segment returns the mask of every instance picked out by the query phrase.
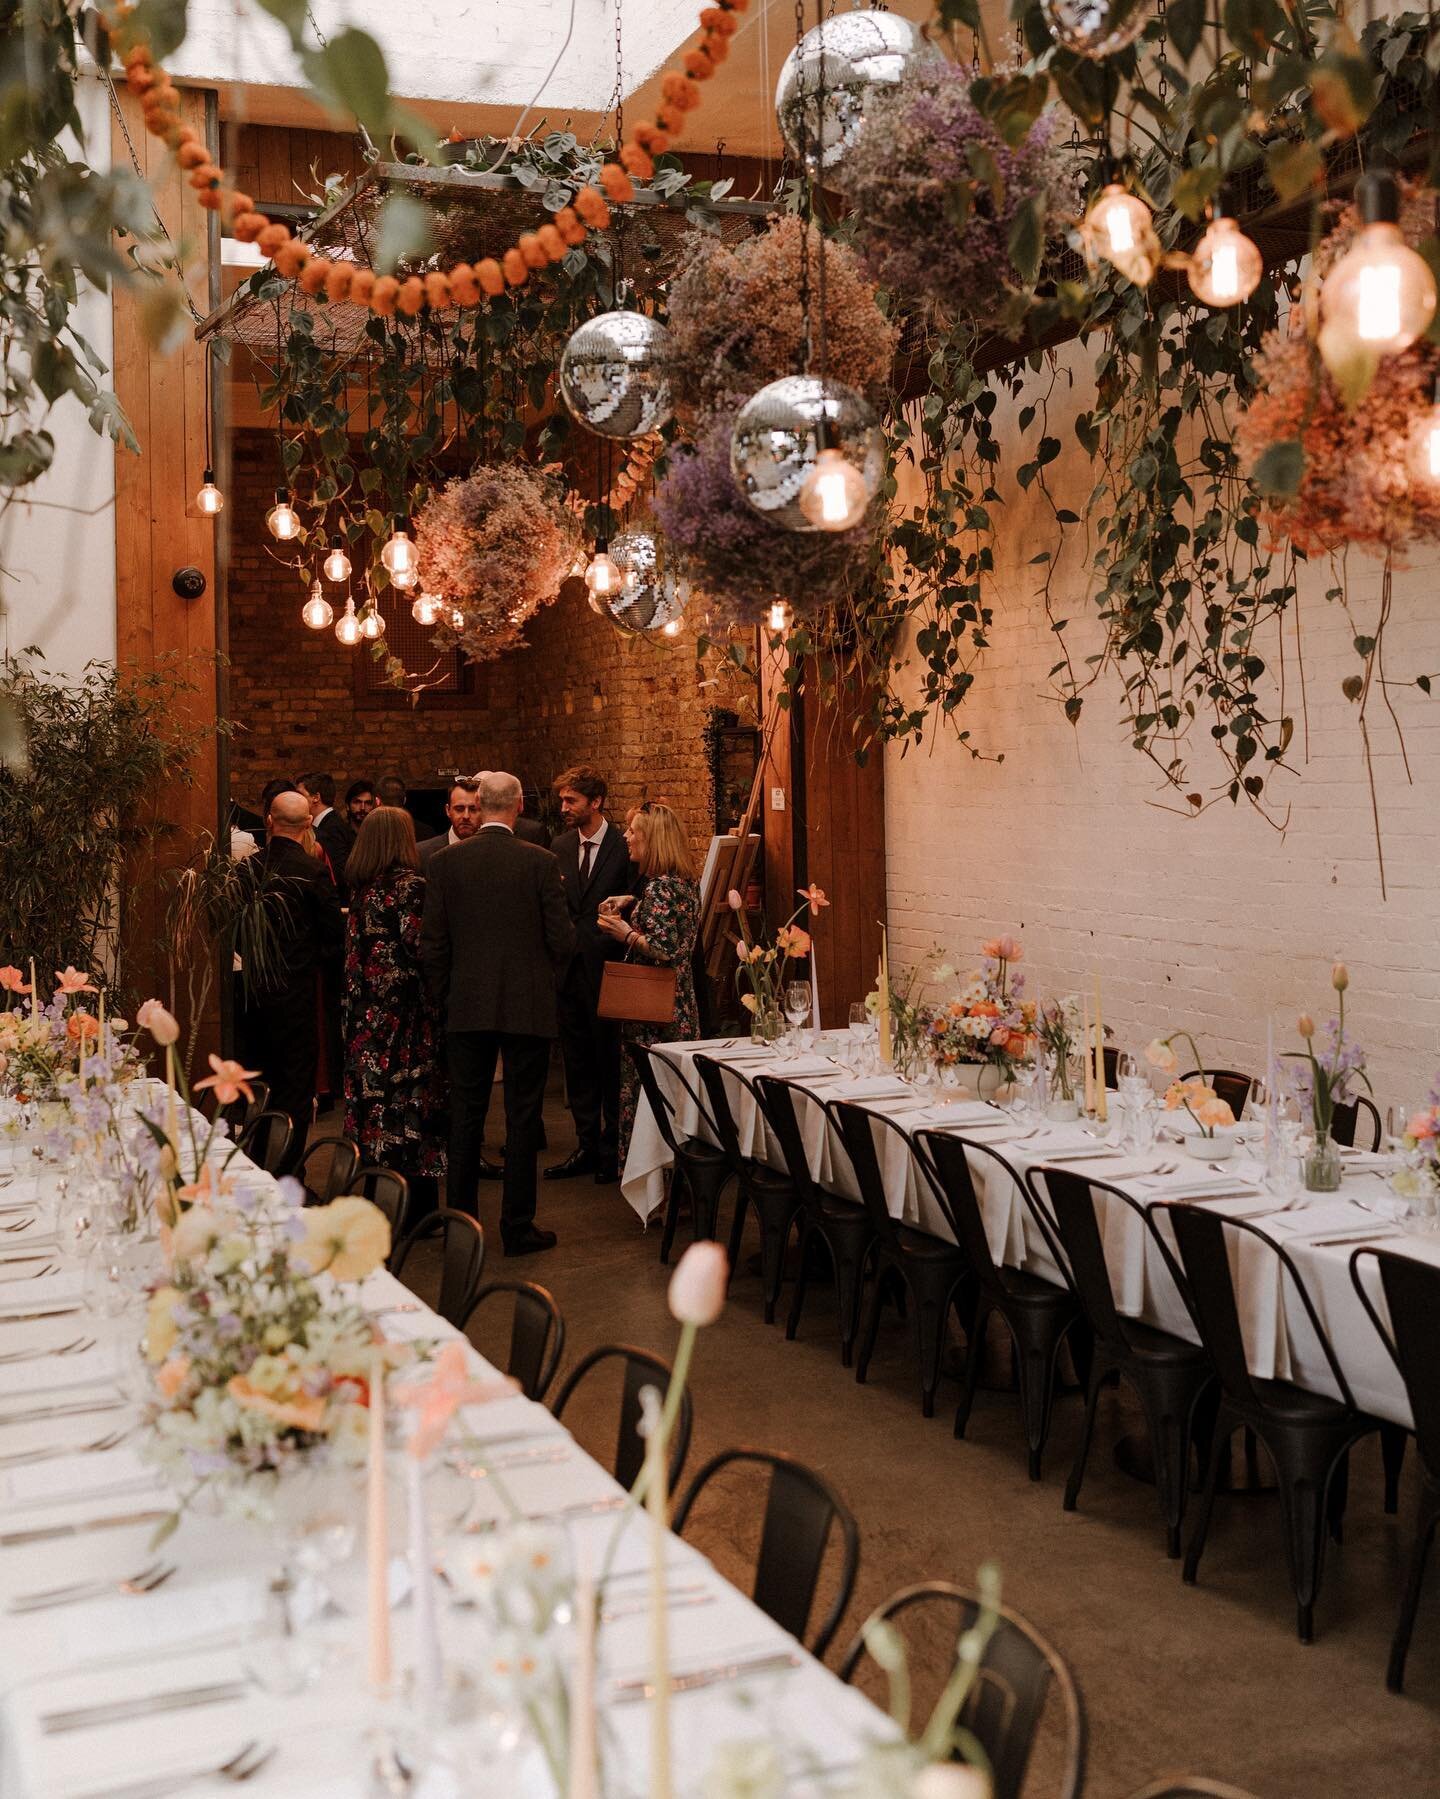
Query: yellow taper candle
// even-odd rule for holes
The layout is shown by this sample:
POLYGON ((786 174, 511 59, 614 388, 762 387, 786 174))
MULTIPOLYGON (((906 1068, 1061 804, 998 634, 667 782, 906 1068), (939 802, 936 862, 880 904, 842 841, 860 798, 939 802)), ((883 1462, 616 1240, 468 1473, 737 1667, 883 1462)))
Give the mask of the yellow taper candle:
POLYGON ((1097 1120, 1105 1123, 1108 1119, 1107 1089, 1104 1054, 1104 1034, 1102 1013, 1100 976, 1097 969, 1095 977, 1095 1108, 1097 1120))
POLYGON ((1088 996, 1082 995, 1082 1036, 1084 1071, 1083 1110, 1088 1114, 1092 1113, 1095 1105, 1093 1045, 1091 1035, 1088 996))
POLYGON ((367 1514, 368 1634, 368 1677, 371 1690, 377 1693, 389 1690, 392 1677, 388 1575, 389 1552, 388 1501, 386 1481, 384 1359, 378 1355, 372 1359, 369 1388, 369 1446, 367 1514))

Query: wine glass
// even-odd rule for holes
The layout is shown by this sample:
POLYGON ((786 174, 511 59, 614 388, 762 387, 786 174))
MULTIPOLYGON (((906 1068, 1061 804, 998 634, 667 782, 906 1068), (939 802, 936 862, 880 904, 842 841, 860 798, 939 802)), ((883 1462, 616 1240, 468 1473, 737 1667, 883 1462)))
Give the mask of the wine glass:
POLYGON ((807 980, 791 980, 785 987, 783 997, 784 1012, 792 1028, 792 1047, 797 1053, 800 1047, 800 1031, 805 1022, 810 1018, 813 1004, 811 983, 807 980))
POLYGON ((863 1001, 850 1004, 848 1015, 848 1026, 851 1037, 858 1043, 863 1042, 869 1033, 870 1021, 868 1010, 863 1001))

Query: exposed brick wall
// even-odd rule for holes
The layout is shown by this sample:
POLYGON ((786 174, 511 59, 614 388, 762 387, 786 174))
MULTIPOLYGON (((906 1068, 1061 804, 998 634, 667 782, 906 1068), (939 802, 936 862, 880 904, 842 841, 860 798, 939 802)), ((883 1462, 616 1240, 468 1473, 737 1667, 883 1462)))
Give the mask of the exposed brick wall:
MULTIPOLYGON (((1356 623, 1323 597, 1331 575, 1321 563, 1302 569, 1299 616, 1308 702, 1308 752, 1301 722, 1294 619, 1285 628, 1289 705, 1298 721, 1290 756, 1299 778, 1273 777, 1272 791, 1289 818, 1283 832, 1224 800, 1192 819, 1129 742, 1118 706, 1118 678, 1108 672, 1090 693, 1077 731, 1043 695, 1057 653, 1029 559, 1056 536, 1045 503, 1008 485, 998 516, 994 646, 961 719, 977 745, 1005 760, 979 763, 942 734, 929 754, 892 755, 886 781, 891 953, 910 960, 938 941, 967 966, 981 939, 1002 929, 1022 934, 1032 995, 1071 992, 1101 970, 1107 1018, 1127 1047, 1184 1025, 1216 1064, 1261 1070, 1270 1014, 1280 1048, 1298 1047, 1293 1022, 1300 1009, 1331 1015, 1330 960, 1343 955, 1353 974, 1346 1010, 1369 1053, 1380 1110, 1418 1100, 1440 1062, 1440 890, 1435 861, 1435 795, 1440 782, 1440 706, 1409 686, 1389 690, 1406 737, 1414 785, 1407 782, 1393 729, 1377 703, 1370 719, 1390 899, 1382 903, 1360 735, 1340 682, 1359 669, 1351 631, 1370 629, 1378 598, 1379 564, 1357 554, 1349 564, 1356 623)), ((1385 666, 1392 679, 1435 670, 1440 631, 1440 558, 1428 552, 1397 575, 1385 666)), ((1056 387, 1047 427, 1068 449, 1047 472, 1057 504, 1083 512, 1095 473, 1078 451, 1056 387)), ((1054 584, 1060 616, 1083 620, 1091 588, 1077 542, 1054 584)), ((1218 781, 1201 724, 1193 741, 1193 789, 1218 781)), ((1075 355, 1073 407, 1088 403, 1094 386, 1075 355)), ((1098 628, 1072 638, 1076 666, 1101 644, 1098 628)))
POLYGON ((347 650, 328 632, 311 632, 300 623, 302 595, 292 573, 278 565, 262 518, 275 493, 274 438, 265 433, 239 432, 234 438, 229 589, 232 793, 252 802, 268 779, 327 766, 341 783, 394 770, 420 786, 450 768, 505 767, 539 790, 570 762, 591 761, 608 777, 615 815, 642 798, 663 799, 675 806, 702 847, 711 833, 711 799, 702 732, 714 695, 697 681, 692 635, 662 645, 624 638, 581 603, 558 601, 531 623, 529 647, 477 671, 476 692, 444 705, 395 695, 356 697, 354 663, 365 649, 347 650))

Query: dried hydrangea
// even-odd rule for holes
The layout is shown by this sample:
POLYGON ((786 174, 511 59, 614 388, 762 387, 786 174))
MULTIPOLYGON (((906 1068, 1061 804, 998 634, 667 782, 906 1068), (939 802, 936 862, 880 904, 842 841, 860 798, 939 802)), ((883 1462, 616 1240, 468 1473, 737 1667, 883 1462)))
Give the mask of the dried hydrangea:
MULTIPOLYGON (((819 232, 790 214, 772 219, 763 234, 732 247, 707 234, 696 234, 669 291, 668 314, 677 395, 683 415, 735 407, 769 381, 798 372, 803 365, 804 315, 800 297, 801 245, 807 244, 812 317, 818 323, 819 232)), ((826 365, 829 376, 877 400, 888 383, 898 338, 897 330, 878 308, 874 286, 849 248, 827 240, 825 251, 826 303, 826 365)))
POLYGON ((582 546, 577 519, 564 505, 560 485, 540 471, 521 462, 499 466, 480 466, 466 478, 452 481, 427 503, 416 519, 416 538, 423 586, 463 612, 463 626, 443 625, 434 640, 441 649, 460 648, 472 662, 492 659, 524 643, 523 627, 539 608, 554 601, 582 546))
POLYGON ((864 130, 839 175, 855 216, 857 243, 868 267, 883 286, 980 319, 991 316, 1025 285, 1009 253, 1010 232, 1018 214, 1034 199, 1042 203, 1045 240, 1058 237, 1079 208, 1078 174, 1055 109, 1047 109, 1013 148, 971 100, 969 70, 938 58, 916 64, 899 85, 874 91, 867 102, 864 130))

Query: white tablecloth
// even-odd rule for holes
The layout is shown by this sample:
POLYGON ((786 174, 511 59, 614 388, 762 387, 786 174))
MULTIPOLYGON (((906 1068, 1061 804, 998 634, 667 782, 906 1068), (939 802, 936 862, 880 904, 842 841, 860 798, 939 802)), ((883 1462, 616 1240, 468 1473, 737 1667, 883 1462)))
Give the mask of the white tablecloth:
MULTIPOLYGON (((272 1762, 244 1790, 255 1794, 330 1799, 366 1794, 374 1708, 364 1682, 363 1553, 328 1580, 346 1613, 329 1627, 340 1657, 319 1683, 294 1696, 275 1696, 250 1685, 239 1699, 129 1722, 49 1735, 43 1719, 68 1707, 245 1678, 246 1650, 279 1562, 278 1544, 264 1528, 192 1513, 169 1540, 152 1548, 153 1521, 19 1546, 0 1546, 0 1792, 8 1799, 69 1799, 168 1771, 218 1763, 250 1741, 279 1746, 272 1762), (157 1561, 177 1564, 177 1573, 151 1596, 113 1596, 26 1615, 7 1612, 19 1595, 94 1576, 121 1579, 157 1561)), ((803 1651, 691 1547, 672 1538, 673 1580, 703 1596, 671 1611, 672 1666, 677 1673, 769 1652, 796 1651, 798 1666, 679 1695, 673 1700, 677 1766, 697 1779, 719 1744, 763 1736, 784 1745, 794 1794, 835 1789, 820 1773, 855 1761, 867 1741, 890 1734, 882 1715, 803 1651)), ((83 1404, 116 1392, 108 1347, 25 1360, 3 1358, 103 1335, 83 1311, 26 1323, 4 1315, 80 1293, 80 1276, 71 1270, 23 1283, 12 1278, 32 1269, 0 1264, 0 1535, 67 1521, 169 1509, 169 1499, 127 1441, 104 1452, 6 1466, 3 1458, 34 1448, 87 1443, 128 1423, 127 1408, 27 1424, 16 1414, 72 1398, 83 1404)), ((505 1482, 521 1507, 539 1517, 619 1495, 619 1488, 544 1408, 518 1397, 471 1410, 463 1420, 474 1438, 542 1432, 562 1458, 506 1472, 505 1482)), ((647 1706, 607 1704, 611 1680, 647 1673, 647 1619, 634 1605, 618 1604, 599 1636, 601 1732, 616 1793, 643 1795, 646 1786, 647 1706)), ((455 1333, 382 1271, 365 1284, 363 1301, 378 1314, 387 1335, 444 1340, 455 1333)), ((488 1755, 484 1785, 462 1788, 546 1799, 554 1789, 537 1754, 524 1745, 488 1755)), ((446 1661, 479 1670, 492 1647, 479 1615, 441 1605, 446 1661)), ((599 1568, 616 1526, 613 1511, 564 1521, 572 1556, 599 1568)), ((643 1593, 648 1542, 643 1519, 626 1529, 614 1564, 626 1599, 643 1593)), ((56 1182, 46 1174, 39 1182, 40 1216, 32 1232, 0 1235, 0 1258, 20 1254, 21 1237, 46 1233, 56 1182)), ((409 1663, 412 1607, 395 1611, 396 1666, 409 1663)), ((397 1502, 392 1546, 404 1555, 403 1507, 397 1502)), ((0 1204, 25 1196, 23 1182, 0 1185, 0 1204)), ((185 1792, 234 1791, 230 1785, 207 1781, 185 1792)))
MULTIPOLYGON (((1304 1195, 1290 1208, 1253 1219, 1258 1229, 1285 1247, 1305 1283, 1358 1405, 1382 1418, 1411 1424, 1403 1383, 1352 1287, 1348 1264, 1355 1244, 1319 1246, 1310 1238, 1373 1233, 1376 1246, 1440 1264, 1440 1237, 1399 1229, 1388 1215, 1392 1196, 1384 1173, 1361 1156, 1348 1166, 1340 1193, 1304 1195)), ((792 1079, 811 1174, 820 1184, 858 1199, 849 1159, 822 1110, 826 1102, 848 1098, 892 1117, 907 1135, 937 1126, 996 1125, 996 1109, 975 1101, 933 1106, 891 1075, 851 1079, 820 1054, 796 1062, 759 1054, 730 1040, 663 1045, 660 1066, 675 1108, 676 1135, 711 1135, 681 1076, 699 1093, 692 1058, 704 1052, 732 1062, 750 1079, 762 1071, 792 1079)), ((1252 1372, 1338 1397, 1338 1389, 1293 1286, 1275 1255, 1243 1233, 1235 1233, 1241 1317, 1252 1372)), ((1096 1157, 1097 1141, 1077 1124, 1047 1126, 1028 1136, 1026 1126, 977 1129, 1022 1177, 1026 1168, 1081 1152, 1074 1166, 1146 1203, 1193 1195, 1195 1184, 1220 1178, 1167 1142, 1142 1159, 1116 1151, 1096 1157), (1160 1163, 1181 1164, 1175 1175, 1157 1176, 1160 1163)), ((1123 1313, 1192 1339, 1195 1332, 1158 1249, 1130 1208, 1112 1200, 1104 1209, 1106 1250, 1117 1300, 1123 1313)), ((992 1253, 998 1261, 1058 1281, 1060 1273, 1015 1184, 994 1158, 974 1149, 969 1154, 992 1253)), ((952 1240, 953 1235, 908 1146, 894 1130, 875 1126, 890 1213, 898 1220, 952 1240)), ((641 1218, 648 1218, 663 1200, 668 1151, 642 1095, 621 1188, 641 1218)), ((729 1081, 732 1109, 744 1153, 784 1166, 752 1096, 739 1080, 729 1081)), ((1262 1170, 1238 1151, 1224 1167, 1224 1175, 1263 1187, 1262 1170)), ((1242 1212, 1285 1203, 1276 1194, 1266 1199, 1215 1199, 1205 1202, 1242 1212)), ((1364 1265, 1368 1290, 1382 1317, 1386 1316, 1373 1261, 1364 1265)))

